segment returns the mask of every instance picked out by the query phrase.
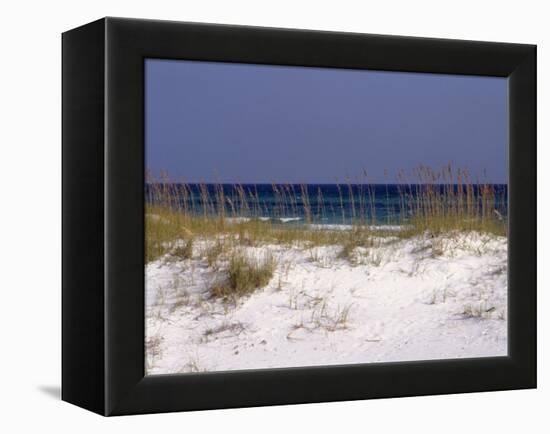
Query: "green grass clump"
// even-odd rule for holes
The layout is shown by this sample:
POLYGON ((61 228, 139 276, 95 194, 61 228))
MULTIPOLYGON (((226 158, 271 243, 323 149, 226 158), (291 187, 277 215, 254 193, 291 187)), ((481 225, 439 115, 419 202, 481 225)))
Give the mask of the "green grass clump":
POLYGON ((379 231, 374 234, 366 228, 356 227, 349 231, 341 231, 339 243, 342 247, 338 254, 338 258, 347 260, 354 264, 355 262, 354 252, 356 248, 360 247, 369 248, 378 243, 374 240, 377 240, 381 237, 386 236, 385 232, 379 231), (373 237, 375 234, 377 238, 373 237))
POLYGON ((180 259, 191 259, 193 256, 193 238, 190 238, 182 244, 177 245, 172 252, 172 256, 173 256, 180 259))
POLYGON ((242 254, 236 254, 230 260, 226 280, 219 284, 213 286, 211 292, 214 297, 229 299, 249 294, 255 290, 266 286, 270 281, 273 276, 276 267, 276 263, 273 257, 269 255, 262 260, 248 257, 242 254))
POLYGON ((205 254, 209 268, 215 265, 218 259, 224 252, 226 248, 224 242, 218 239, 214 244, 207 248, 205 254))
MULTIPOLYGON (((177 249, 178 244, 183 240, 189 240, 193 237, 193 233, 186 227, 186 220, 183 214, 174 212, 169 209, 161 207, 151 207, 147 206, 145 216, 145 256, 146 262, 151 262, 168 253, 170 253, 177 249)), ((188 248, 192 248, 192 244, 188 248)))
POLYGON ((360 244, 354 241, 350 240, 344 244, 343 245, 341 250, 338 255, 338 258, 343 259, 351 260, 352 259, 352 255, 355 250, 360 244))

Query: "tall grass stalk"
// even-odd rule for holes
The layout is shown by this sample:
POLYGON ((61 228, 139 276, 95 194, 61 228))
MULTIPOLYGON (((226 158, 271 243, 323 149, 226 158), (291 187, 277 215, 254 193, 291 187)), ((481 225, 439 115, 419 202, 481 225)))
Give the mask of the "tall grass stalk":
MULTIPOLYGON (((323 222, 329 213, 334 219, 353 225, 352 234, 371 234, 372 225, 389 224, 401 225, 403 230, 390 234, 401 237, 408 237, 428 232, 434 234, 457 231, 476 231, 506 236, 507 230, 506 218, 498 207, 506 201, 505 192, 498 192, 492 183, 474 181, 468 171, 448 165, 438 170, 423 166, 416 167, 410 174, 400 171, 396 178, 397 197, 394 204, 389 193, 388 181, 385 182, 385 199, 386 216, 381 222, 376 213, 381 200, 376 198, 376 186, 368 182, 367 171, 363 172, 363 182, 355 185, 348 177, 345 190, 336 182, 338 198, 328 204, 320 187, 310 192, 310 185, 271 184, 273 207, 269 208, 267 202, 261 200, 257 186, 206 184, 172 183, 165 171, 156 179, 147 174, 145 216, 146 260, 150 261, 175 250, 178 239, 190 243, 200 237, 217 237, 234 234, 253 243, 292 243, 298 241, 316 245, 332 243, 350 244, 348 236, 334 231, 312 230, 309 224, 323 222), (266 216, 279 218, 288 217, 302 217, 305 224, 281 224, 274 218, 264 222, 266 216)), ((384 235, 385 231, 377 230, 376 236, 384 235)))

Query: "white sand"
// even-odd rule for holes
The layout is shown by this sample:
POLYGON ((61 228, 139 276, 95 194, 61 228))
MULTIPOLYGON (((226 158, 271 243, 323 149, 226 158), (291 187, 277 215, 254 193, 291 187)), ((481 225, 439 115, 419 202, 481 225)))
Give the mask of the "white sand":
POLYGON ((375 362, 494 356, 505 356, 507 352, 507 239, 470 233, 448 238, 387 239, 382 246, 370 249, 356 249, 353 262, 337 258, 340 247, 331 246, 308 249, 301 247, 286 248, 277 245, 245 249, 246 254, 262 257, 269 250, 278 261, 277 269, 269 285, 244 298, 234 307, 209 297, 208 288, 223 272, 224 262, 216 272, 200 256, 206 241, 194 245, 196 259, 173 262, 168 256, 146 266, 146 300, 147 374, 159 374, 375 362))

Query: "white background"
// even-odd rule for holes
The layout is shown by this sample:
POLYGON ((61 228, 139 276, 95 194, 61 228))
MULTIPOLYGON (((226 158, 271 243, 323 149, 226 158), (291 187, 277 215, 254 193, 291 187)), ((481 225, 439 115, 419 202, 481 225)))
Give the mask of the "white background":
POLYGON ((543 1, 498 1, 464 0, 457 2, 411 0, 397 1, 260 1, 231 0, 225 1, 101 0, 83 1, 4 1, 0 7, 1 57, 0 78, 0 189, 1 193, 0 282, 1 287, 0 336, 0 432, 42 432, 201 432, 278 433, 293 432, 332 433, 349 431, 447 433, 520 431, 541 432, 549 426, 548 324, 548 255, 549 231, 546 222, 550 210, 545 192, 550 191, 548 170, 549 108, 549 59, 545 50, 550 45, 548 17, 543 1), (275 407, 127 417, 106 419, 59 401, 60 372, 61 200, 61 32, 107 15, 118 16, 388 34, 529 43, 538 45, 539 226, 539 389, 535 390, 275 407))

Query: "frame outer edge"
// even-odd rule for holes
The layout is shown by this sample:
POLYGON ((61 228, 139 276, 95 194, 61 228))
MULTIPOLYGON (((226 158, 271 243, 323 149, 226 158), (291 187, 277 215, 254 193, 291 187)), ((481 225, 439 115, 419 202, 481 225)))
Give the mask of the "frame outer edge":
POLYGON ((510 120, 510 146, 509 150, 510 170, 510 178, 514 180, 510 185, 510 204, 515 203, 510 209, 510 230, 509 244, 521 247, 517 249, 510 248, 509 264, 510 268, 509 285, 523 289, 509 294, 509 307, 513 302, 517 315, 508 319, 523 326, 517 328, 517 335, 510 352, 518 362, 517 366, 523 379, 526 388, 537 388, 537 265, 536 261, 537 253, 537 168, 536 164, 537 148, 537 47, 533 45, 525 46, 526 55, 509 76, 510 120), (521 272, 512 271, 517 267, 521 272))
POLYGON ((104 108, 103 67, 104 42, 102 37, 105 20, 99 20, 62 34, 62 294, 62 400, 100 414, 104 414, 104 322, 104 226, 103 215, 104 205, 103 154, 104 108))
MULTIPOLYGON (((522 142, 527 143, 519 155, 519 160, 511 164, 510 176, 522 175, 521 167, 534 170, 536 122, 532 122, 536 113, 534 59, 529 60, 534 47, 525 45, 367 35, 251 28, 242 26, 226 26, 108 18, 106 44, 106 88, 108 128, 106 135, 108 151, 105 170, 117 176, 106 177, 106 221, 111 230, 106 237, 108 271, 105 297, 106 393, 105 413, 111 415, 311 402, 527 388, 536 385, 536 320, 530 317, 526 328, 516 318, 533 312, 536 302, 534 273, 526 280, 517 282, 528 291, 514 308, 516 321, 511 334, 515 343, 510 353, 511 357, 428 361, 275 370, 267 369, 188 375, 143 377, 143 336, 137 336, 143 329, 142 301, 133 291, 143 277, 143 269, 138 271, 141 248, 135 238, 144 218, 135 214, 143 201, 142 188, 135 185, 143 170, 143 143, 138 143, 143 137, 143 113, 138 113, 143 104, 142 71, 136 72, 144 57, 158 57, 251 63, 256 59, 277 64, 299 65, 305 55, 307 65, 366 69, 385 64, 388 70, 403 70, 511 77, 511 90, 517 84, 529 87, 528 92, 513 99, 516 112, 510 111, 510 142, 519 147, 522 142), (404 50, 410 42, 415 48, 408 53, 404 50), (305 48, 313 48, 313 54, 303 54, 305 48), (418 373, 418 378, 410 378, 410 372, 418 373), (358 46, 365 48, 361 53, 356 51, 358 46), (349 51, 339 51, 344 44, 349 51), (446 46, 452 52, 446 57, 446 46)), ((517 200, 515 217, 531 226, 515 233, 516 246, 529 248, 529 259, 536 258, 536 235, 529 212, 535 210, 536 196, 513 193, 517 200)), ((534 271, 535 262, 528 263, 517 254, 519 269, 534 271)), ((531 186, 536 177, 526 176, 526 182, 531 186)))

